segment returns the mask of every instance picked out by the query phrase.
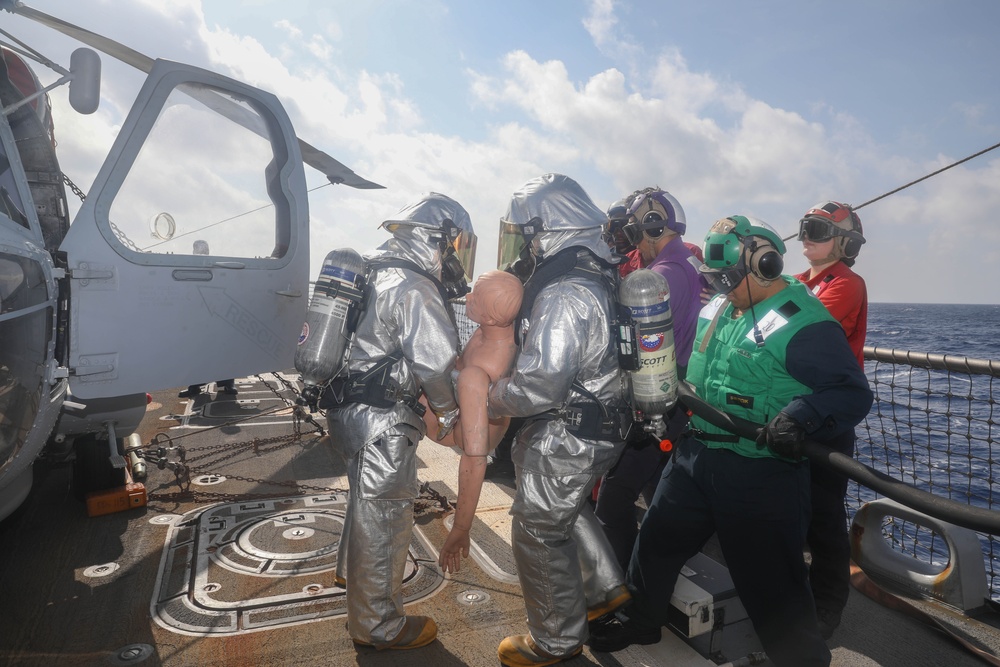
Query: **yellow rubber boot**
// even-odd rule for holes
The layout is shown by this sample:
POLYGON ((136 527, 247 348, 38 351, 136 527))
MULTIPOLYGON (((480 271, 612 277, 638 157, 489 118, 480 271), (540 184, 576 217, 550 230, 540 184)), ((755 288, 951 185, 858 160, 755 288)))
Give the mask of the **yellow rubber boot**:
POLYGON ((534 642, 529 635, 517 635, 506 637, 500 644, 498 650, 498 657, 502 664, 508 667, 538 667, 555 664, 572 658, 581 653, 582 647, 565 656, 553 656, 541 650, 534 642))
POLYGON ((588 609, 588 621, 592 621, 605 615, 613 612, 631 600, 631 595, 626 586, 620 585, 608 593, 605 603, 588 609))
POLYGON ((378 650, 401 650, 417 648, 430 644, 437 636, 437 627, 435 622, 432 618, 425 616, 407 616, 403 628, 389 644, 375 645, 363 641, 353 640, 356 644, 367 646, 373 646, 378 650))

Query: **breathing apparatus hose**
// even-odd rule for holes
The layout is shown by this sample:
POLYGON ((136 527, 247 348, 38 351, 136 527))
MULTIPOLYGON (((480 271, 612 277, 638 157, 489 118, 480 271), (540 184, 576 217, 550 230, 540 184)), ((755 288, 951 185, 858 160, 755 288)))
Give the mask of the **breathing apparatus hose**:
MULTIPOLYGON (((1000 534, 1000 512, 972 506, 938 496, 905 483, 812 440, 806 440, 803 444, 803 452, 807 458, 830 468, 882 495, 935 518, 976 531, 993 535, 1000 534)), ((729 414, 716 408, 697 396, 689 382, 681 381, 678 390, 678 400, 699 417, 718 427, 745 438, 755 439, 763 427, 758 424, 729 414)))

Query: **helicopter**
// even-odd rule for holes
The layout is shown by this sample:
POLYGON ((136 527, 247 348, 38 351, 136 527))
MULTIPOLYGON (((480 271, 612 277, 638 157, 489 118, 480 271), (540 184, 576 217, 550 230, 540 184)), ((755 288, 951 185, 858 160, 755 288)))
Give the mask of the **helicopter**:
POLYGON ((292 367, 296 338, 305 318, 309 285, 309 217, 304 162, 321 171, 332 183, 363 189, 382 188, 297 137, 285 109, 275 95, 211 71, 180 63, 150 58, 124 45, 11 0, 0 0, 0 9, 41 23, 82 42, 64 69, 5 31, 0 42, 0 407, 0 521, 25 501, 32 484, 34 463, 42 456, 73 461, 76 496, 124 485, 126 440, 137 428, 146 410, 147 392, 292 367), (101 57, 97 50, 143 71, 144 82, 88 192, 81 191, 59 168, 49 92, 68 83, 69 105, 79 114, 93 113, 100 104, 101 57), (44 63, 62 76, 44 88, 27 61, 44 63), (71 222, 67 187, 83 200, 71 222))

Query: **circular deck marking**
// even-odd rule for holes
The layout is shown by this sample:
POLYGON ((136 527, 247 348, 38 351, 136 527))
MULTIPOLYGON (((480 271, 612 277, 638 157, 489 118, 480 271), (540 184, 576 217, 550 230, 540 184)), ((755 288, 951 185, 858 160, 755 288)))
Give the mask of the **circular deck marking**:
POLYGON ((98 578, 107 576, 118 570, 120 566, 116 563, 112 562, 109 563, 91 566, 87 568, 83 571, 83 575, 90 578, 98 578))
POLYGON ((120 649, 110 660, 111 664, 116 665, 132 665, 140 663, 153 655, 154 651, 153 647, 147 644, 130 644, 120 649))
POLYGON ((192 480, 192 484, 203 486, 215 485, 226 481, 226 477, 221 475, 206 474, 208 475, 202 475, 197 477, 192 480))
POLYGON ((289 563, 299 563, 299 567, 304 568, 318 565, 325 568, 336 564, 335 558, 330 560, 325 557, 335 554, 338 548, 344 521, 340 515, 331 512, 291 510, 257 518, 242 525, 236 540, 232 544, 233 554, 222 553, 222 558, 229 561, 242 562, 246 559, 258 560, 262 563, 278 561, 289 563))
MULTIPOLYGON (((234 635, 346 615, 345 589, 336 585, 334 574, 345 517, 346 495, 322 495, 242 501, 193 510, 169 526, 156 589, 155 623, 173 632, 198 636, 234 635)), ((404 569, 402 596, 405 604, 427 597, 447 584, 436 564, 436 554, 418 526, 414 528, 404 569)))
POLYGON ((290 528, 282 533, 283 538, 291 540, 297 540, 306 539, 312 537, 315 533, 314 529, 303 527, 297 527, 295 528, 290 528))
POLYGON ((486 603, 490 600, 489 594, 480 590, 466 590, 459 594, 456 598, 460 604, 467 605, 474 605, 486 603))

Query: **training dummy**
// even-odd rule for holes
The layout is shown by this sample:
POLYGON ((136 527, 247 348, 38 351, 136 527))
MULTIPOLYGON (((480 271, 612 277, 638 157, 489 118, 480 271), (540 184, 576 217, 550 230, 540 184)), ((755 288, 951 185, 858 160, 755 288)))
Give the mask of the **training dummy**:
MULTIPOLYGON (((489 385, 508 373, 517 349, 514 340, 513 323, 521 304, 523 290, 520 281, 511 274, 501 271, 489 271, 478 278, 466 300, 466 317, 479 325, 464 348, 456 364, 458 372, 456 393, 460 409, 460 417, 454 429, 444 437, 434 441, 444 445, 456 447, 462 451, 459 467, 458 500, 453 526, 440 552, 439 565, 447 572, 458 572, 462 557, 469 557, 470 533, 484 478, 488 454, 502 438, 510 418, 488 419, 486 403, 489 385)), ((428 434, 437 433, 436 418, 431 411, 427 411, 428 434)))

